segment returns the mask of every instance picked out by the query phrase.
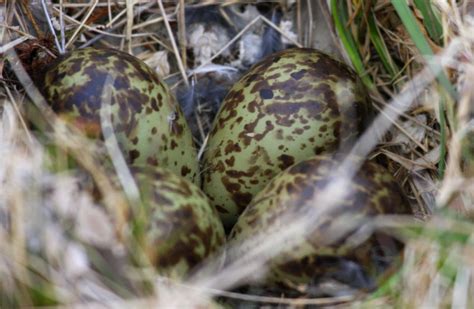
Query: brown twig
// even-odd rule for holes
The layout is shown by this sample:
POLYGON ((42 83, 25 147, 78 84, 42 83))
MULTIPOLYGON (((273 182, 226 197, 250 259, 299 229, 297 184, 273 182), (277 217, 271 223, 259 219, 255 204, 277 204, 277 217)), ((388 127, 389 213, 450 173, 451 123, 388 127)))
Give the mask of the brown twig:
POLYGON ((29 5, 30 7, 30 5, 28 0, 21 0, 20 3, 22 10, 26 15, 28 19, 31 23, 36 33, 38 38, 43 38, 44 36, 44 34, 41 29, 38 25, 35 18, 31 12, 29 5))
POLYGON ((164 19, 164 22, 171 42, 178 65, 180 71, 184 82, 187 86, 189 86, 189 82, 187 77, 186 75, 186 71, 177 46, 172 30, 170 26, 168 18, 162 2, 162 0, 157 0, 161 12, 164 19))

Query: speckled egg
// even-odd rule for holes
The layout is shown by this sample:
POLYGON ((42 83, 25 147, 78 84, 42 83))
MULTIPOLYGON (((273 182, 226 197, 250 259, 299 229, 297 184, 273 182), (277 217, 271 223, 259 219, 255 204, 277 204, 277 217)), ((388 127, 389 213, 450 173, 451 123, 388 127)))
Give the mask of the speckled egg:
MULTIPOLYGON (((375 276, 381 273, 384 268, 381 261, 386 261, 397 256, 401 248, 401 244, 388 234, 380 232, 362 234, 364 223, 370 223, 375 216, 386 214, 412 214, 411 208, 398 184, 385 168, 371 161, 364 162, 352 180, 345 186, 339 188, 340 192, 333 192, 331 196, 337 196, 344 192, 348 193, 344 198, 328 207, 321 199, 321 193, 329 184, 334 171, 340 164, 339 157, 317 156, 292 166, 278 175, 258 194, 241 215, 231 232, 228 240, 238 244, 247 239, 261 235, 270 225, 283 233, 288 229, 289 223, 283 220, 283 216, 289 216, 304 213, 304 217, 311 216, 311 227, 305 228, 307 235, 300 238, 301 242, 283 250, 278 257, 271 258, 270 270, 267 278, 268 282, 284 284, 289 282, 294 284, 307 283, 331 273, 337 274, 333 267, 340 257, 355 262, 369 276, 375 276)), ((241 258, 243 254, 249 250, 248 245, 243 244, 240 248, 229 252, 229 260, 241 258)), ((277 236, 273 234, 268 237, 277 236)))
POLYGON ((159 273, 162 275, 174 278, 183 278, 197 265, 216 252, 224 244, 225 238, 224 229, 217 212, 209 203, 204 193, 196 186, 187 180, 165 169, 157 167, 133 167, 132 172, 140 189, 142 204, 140 208, 133 208, 138 222, 143 222, 142 226, 144 238, 143 242, 146 254, 159 273))
POLYGON ((131 165, 142 164, 165 167, 199 185, 197 156, 191 133, 180 108, 169 89, 148 66, 138 59, 126 53, 111 49, 84 48, 72 51, 49 68, 44 78, 43 93, 53 109, 63 117, 85 131, 88 136, 108 138, 106 131, 101 125, 101 115, 105 101, 110 103, 111 122, 119 144, 127 160, 131 165), (104 91, 105 80, 114 84, 110 91, 104 91))
POLYGON ((226 97, 215 120, 203 160, 203 188, 213 204, 218 210, 227 229, 234 224, 238 216, 253 198, 277 173, 293 164, 310 157, 325 152, 349 147, 366 125, 370 106, 361 84, 354 72, 342 63, 316 50, 310 49, 289 49, 272 55, 254 66, 235 84, 226 97))

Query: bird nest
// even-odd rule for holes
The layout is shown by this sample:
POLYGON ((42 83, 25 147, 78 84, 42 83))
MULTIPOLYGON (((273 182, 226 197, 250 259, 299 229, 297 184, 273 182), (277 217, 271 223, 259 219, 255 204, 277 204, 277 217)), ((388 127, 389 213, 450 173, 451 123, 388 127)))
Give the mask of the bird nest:
MULTIPOLYGON (((207 307, 212 306, 264 306, 301 307, 313 305, 442 306, 474 305, 474 272, 472 238, 474 154, 472 90, 469 83, 473 56, 471 47, 474 12, 468 1, 399 2, 393 1, 316 1, 294 0, 264 1, 27 1, 1 2, 0 53, 1 93, 0 149, 3 153, 0 165, 0 304, 10 306, 62 305, 173 306, 207 307), (119 190, 99 158, 103 150, 51 112, 36 86, 50 64, 69 51, 90 46, 119 49, 140 58, 165 81, 179 101, 201 155, 205 150, 212 123, 226 94, 235 82, 254 64, 271 53, 291 47, 311 47, 324 51, 353 68, 367 88, 377 115, 369 129, 369 136, 362 137, 357 144, 363 155, 383 163, 403 188, 414 211, 415 217, 379 216, 370 226, 394 235, 405 245, 402 265, 391 270, 375 289, 361 289, 331 278, 308 284, 282 288, 268 288, 241 281, 267 267, 268 259, 257 255, 251 262, 225 267, 218 273, 208 273, 205 266, 188 280, 178 282, 161 276, 143 257, 127 224, 127 190, 119 190), (35 113, 28 112, 27 105, 35 105, 35 113), (102 197, 103 205, 97 205, 97 195, 102 197), (70 168, 71 157, 76 168, 70 168)), ((281 247, 274 234, 264 239, 281 247)))

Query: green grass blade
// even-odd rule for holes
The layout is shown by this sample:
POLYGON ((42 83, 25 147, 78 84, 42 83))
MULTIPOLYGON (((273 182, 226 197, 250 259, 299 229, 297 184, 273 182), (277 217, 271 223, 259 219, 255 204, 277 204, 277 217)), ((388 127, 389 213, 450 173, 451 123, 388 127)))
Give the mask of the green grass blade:
POLYGON ((348 20, 346 2, 337 0, 331 0, 331 11, 337 33, 356 71, 362 80, 365 85, 370 89, 374 89, 374 85, 371 79, 366 70, 361 57, 356 43, 350 30, 347 26, 348 20))
POLYGON ((438 44, 441 44, 443 35, 442 27, 441 23, 432 6, 432 1, 420 0, 414 0, 414 4, 421 13, 423 17, 423 21, 424 25, 428 32, 432 40, 438 44))
POLYGON ((367 23, 368 21, 369 34, 371 41, 379 56, 385 68, 390 75, 393 80, 397 75, 398 75, 399 71, 390 54, 384 40, 383 40, 379 29, 377 25, 375 15, 372 9, 368 15, 367 23))
POLYGON ((402 277, 402 270, 400 270, 392 276, 388 279, 388 280, 384 282, 369 296, 369 300, 374 300, 378 298, 390 295, 394 296, 393 294, 398 292, 399 286, 401 285, 402 277))
MULTIPOLYGON (((407 1, 393 0, 391 2, 393 6, 397 12, 410 36, 418 49, 427 60, 428 64, 434 72, 440 71, 439 64, 433 62, 428 59, 429 58, 434 55, 434 54, 426 39, 420 30, 414 16, 409 7, 407 1)), ((457 94, 453 86, 443 71, 441 71, 437 76, 438 81, 443 87, 449 93, 452 98, 456 98, 457 94)))

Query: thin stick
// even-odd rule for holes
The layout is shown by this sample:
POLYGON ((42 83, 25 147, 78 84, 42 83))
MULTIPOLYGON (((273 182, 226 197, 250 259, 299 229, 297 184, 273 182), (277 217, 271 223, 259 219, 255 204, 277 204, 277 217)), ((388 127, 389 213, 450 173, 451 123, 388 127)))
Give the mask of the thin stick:
POLYGON ((85 25, 87 21, 91 15, 99 1, 100 0, 95 0, 93 4, 80 24, 76 29, 75 31, 66 45, 66 49, 70 47, 70 46, 75 40, 77 36, 82 29, 85 25))
POLYGON ((27 255, 26 251, 27 245, 27 239, 25 223, 26 222, 25 217, 27 215, 24 208, 25 205, 24 196, 20 194, 14 194, 8 202, 10 204, 9 208, 11 209, 11 233, 13 258, 17 263, 14 264, 18 267, 14 270, 16 277, 23 281, 28 281, 27 271, 26 268, 20 265, 27 265, 27 255))
POLYGON ((173 51, 172 47, 168 46, 165 42, 161 41, 157 36, 153 34, 153 35, 150 36, 150 39, 161 46, 167 50, 172 53, 173 51))
POLYGON ((262 19, 263 15, 259 15, 259 16, 255 18, 247 25, 233 38, 225 45, 215 54, 210 58, 199 66, 193 70, 193 72, 189 73, 188 77, 195 73, 194 72, 195 71, 209 64, 223 52, 242 36, 245 32, 257 22, 262 19))
POLYGON ((180 0, 179 4, 178 19, 178 38, 181 48, 181 56, 183 60, 183 65, 186 70, 187 65, 186 44, 186 33, 185 12, 185 2, 184 0, 180 0))
POLYGON ((126 9, 127 13, 126 26, 126 36, 127 50, 129 54, 132 54, 131 41, 132 43, 132 31, 134 16, 133 12, 134 2, 133 0, 128 0, 127 2, 126 9))
MULTIPOLYGON (((9 25, 4 23, 0 23, 0 27, 5 31, 6 30, 19 34, 22 36, 26 37, 26 39, 32 39, 37 37, 25 32, 18 29, 18 27, 10 26, 9 25)), ((3 36, 6 34, 4 33, 1 35, 3 36)), ((3 45, 2 47, 4 47, 3 45)))
POLYGON ((56 43, 56 48, 57 48, 60 54, 64 54, 64 51, 61 45, 60 44, 50 17, 47 6, 45 0, 41 0, 41 3, 43 10, 45 16, 49 27, 52 34, 53 34, 55 45, 56 43))
POLYGON ((32 38, 28 36, 23 36, 0 46, 0 54, 2 54, 6 52, 10 49, 22 43, 30 38, 32 38))
POLYGON ((44 37, 44 33, 42 32, 40 28, 36 22, 36 20, 31 12, 30 8, 28 3, 25 3, 29 1, 26 1, 22 0, 21 2, 20 0, 20 4, 23 10, 23 11, 32 24, 33 27, 37 35, 37 37, 44 37))
POLYGON ((307 0, 308 12, 308 35, 307 46, 311 47, 313 42, 313 15, 312 2, 311 0, 307 0))
POLYGON ((207 146, 208 141, 209 137, 209 134, 207 134, 198 152, 198 160, 201 160, 202 159, 202 155, 203 155, 207 146))
POLYGON ((60 10, 59 14, 60 24, 61 43, 61 47, 63 52, 64 53, 66 49, 66 45, 65 40, 66 40, 65 35, 64 14, 63 16, 64 5, 63 0, 60 0, 60 10))
POLYGON ((296 8, 297 16, 297 27, 298 41, 301 42, 302 42, 302 24, 301 7, 301 0, 296 0, 297 10, 296 8))
POLYGON ((384 116, 390 121, 392 122, 392 124, 411 140, 419 147, 425 152, 428 152, 428 149, 425 148, 427 147, 423 145, 408 133, 396 120, 389 117, 389 115, 381 109, 375 105, 373 106, 384 116))
MULTIPOLYGON (((161 17, 158 17, 151 19, 135 24, 132 28, 132 30, 134 30, 142 28, 146 26, 161 22, 164 20, 163 16, 159 16, 161 17)), ((145 6, 141 6, 138 10, 140 11, 144 11, 149 8, 151 7, 152 3, 147 3, 149 4, 145 6)), ((169 14, 169 16, 173 16, 177 14, 177 8, 174 13, 169 14)))
POLYGON ((119 146, 116 135, 113 128, 112 119, 112 110, 111 106, 112 102, 112 97, 115 96, 112 85, 114 84, 115 79, 112 75, 108 75, 106 78, 103 89, 102 102, 103 106, 100 110, 100 119, 103 136, 106 136, 104 143, 111 159, 112 164, 114 167, 119 181, 127 198, 134 203, 139 202, 140 194, 138 186, 133 177, 119 146))
MULTIPOLYGON (((124 34, 120 34, 110 33, 106 31, 103 31, 93 27, 87 25, 81 22, 80 22, 73 18, 67 15, 65 15, 65 19, 75 24, 77 24, 86 29, 90 31, 94 32, 108 36, 118 38, 124 38, 125 36, 124 34)), ((138 37, 150 36, 153 33, 135 33, 131 35, 133 38, 138 37)), ((68 45, 66 45, 67 49, 68 45)), ((55 10, 57 10, 56 7, 55 10)), ((14 30, 14 28, 11 29, 14 30)))
POLYGON ((298 47, 303 47, 303 45, 293 39, 284 32, 277 26, 271 21, 264 16, 262 15, 259 17, 268 25, 274 29, 291 42, 298 47))
MULTIPOLYGON (((417 119, 405 113, 399 115, 404 118, 412 121, 418 125, 421 126, 432 133, 438 137, 440 136, 440 133, 431 127, 418 121, 417 119)), ((380 100, 376 100, 377 102, 378 103, 393 110, 394 108, 386 103, 380 100)), ((380 109, 380 107, 375 107, 378 109, 380 109)))
POLYGON ((175 39, 173 35, 172 30, 169 24, 169 21, 167 17, 166 12, 163 5, 162 0, 157 0, 159 6, 163 16, 165 25, 173 47, 174 53, 178 63, 178 66, 186 86, 189 86, 189 83, 183 63, 181 58, 179 52, 175 39))
MULTIPOLYGON (((116 29, 120 26, 127 22, 122 20, 118 22, 110 28, 105 31, 102 31, 95 28, 90 27, 87 25, 83 26, 90 31, 99 33, 99 35, 96 35, 91 39, 80 46, 80 48, 86 47, 103 38, 105 35, 118 38, 122 38, 125 36, 119 34, 111 33, 109 32, 116 29)), ((147 9, 153 5, 149 3, 144 7, 139 7, 134 14, 134 17, 140 14, 147 9)), ((153 33, 132 33, 132 38, 138 37, 149 36, 153 36, 153 33)), ((79 24, 79 22, 72 18, 66 15, 66 18, 68 18, 74 23, 79 24)), ((125 14, 126 9, 120 12, 125 14)), ((106 41, 101 42, 107 45, 106 41)), ((106 25, 105 28, 109 28, 106 25)), ((112 21, 115 22, 115 19, 112 21)), ((134 29, 134 27, 131 28, 134 29)), ((168 49, 171 50, 171 48, 168 49)))
POLYGON ((250 301, 263 303, 282 304, 294 306, 313 305, 334 305, 353 301, 357 298, 352 295, 348 295, 332 297, 310 298, 299 298, 275 297, 261 296, 239 293, 225 291, 215 290, 210 290, 209 293, 216 295, 234 299, 250 301))
POLYGON ((112 15, 112 11, 111 4, 112 6, 111 0, 107 0, 108 12, 108 16, 109 22, 110 24, 113 18, 112 15))
POLYGON ((167 278, 158 279, 184 289, 185 290, 192 290, 213 295, 226 297, 228 298, 262 303, 281 304, 296 306, 309 305, 333 305, 355 301, 359 297, 365 295, 361 293, 358 295, 347 295, 331 297, 309 298, 297 298, 277 297, 253 295, 208 288, 202 288, 198 286, 194 286, 177 282, 173 282, 167 278))
POLYGON ((202 122, 197 111, 195 109, 194 114, 194 115, 196 119, 198 126, 199 131, 201 136, 201 139, 205 139, 206 137, 206 133, 205 135, 203 127, 202 122))
MULTIPOLYGON (((7 27, 13 23, 11 22, 13 19, 14 17, 18 24, 19 25, 15 27, 11 27, 14 29, 18 29, 18 31, 25 32, 29 32, 28 28, 25 24, 25 22, 23 19, 23 15, 20 15, 18 11, 19 10, 13 9, 9 11, 11 12, 6 12, 7 16, 7 22, 2 24, 2 27, 7 27)), ((36 37, 32 35, 30 35, 33 37, 36 37)))
MULTIPOLYGON (((108 0, 106 3, 105 1, 103 2, 98 4, 97 7, 117 6, 122 7, 126 5, 126 1, 114 1, 112 2, 108 0), (110 5, 107 3, 111 2, 110 5)), ((65 3, 64 6, 66 8, 81 8, 88 7, 90 3, 65 3)), ((147 0, 134 0, 135 4, 147 4, 151 1, 147 0)))
MULTIPOLYGON (((112 24, 119 19, 125 14, 127 13, 127 9, 123 9, 125 10, 120 11, 115 17, 111 18, 109 22, 105 25, 105 28, 108 28, 114 25, 112 24)), ((132 28, 133 30, 133 27, 132 28)))
POLYGON ((22 114, 15 99, 14 98, 9 88, 3 83, 2 83, 6 91, 10 101, 11 101, 13 107, 16 114, 20 121, 22 127, 23 127, 26 134, 30 142, 34 141, 33 140, 30 131, 22 114))

